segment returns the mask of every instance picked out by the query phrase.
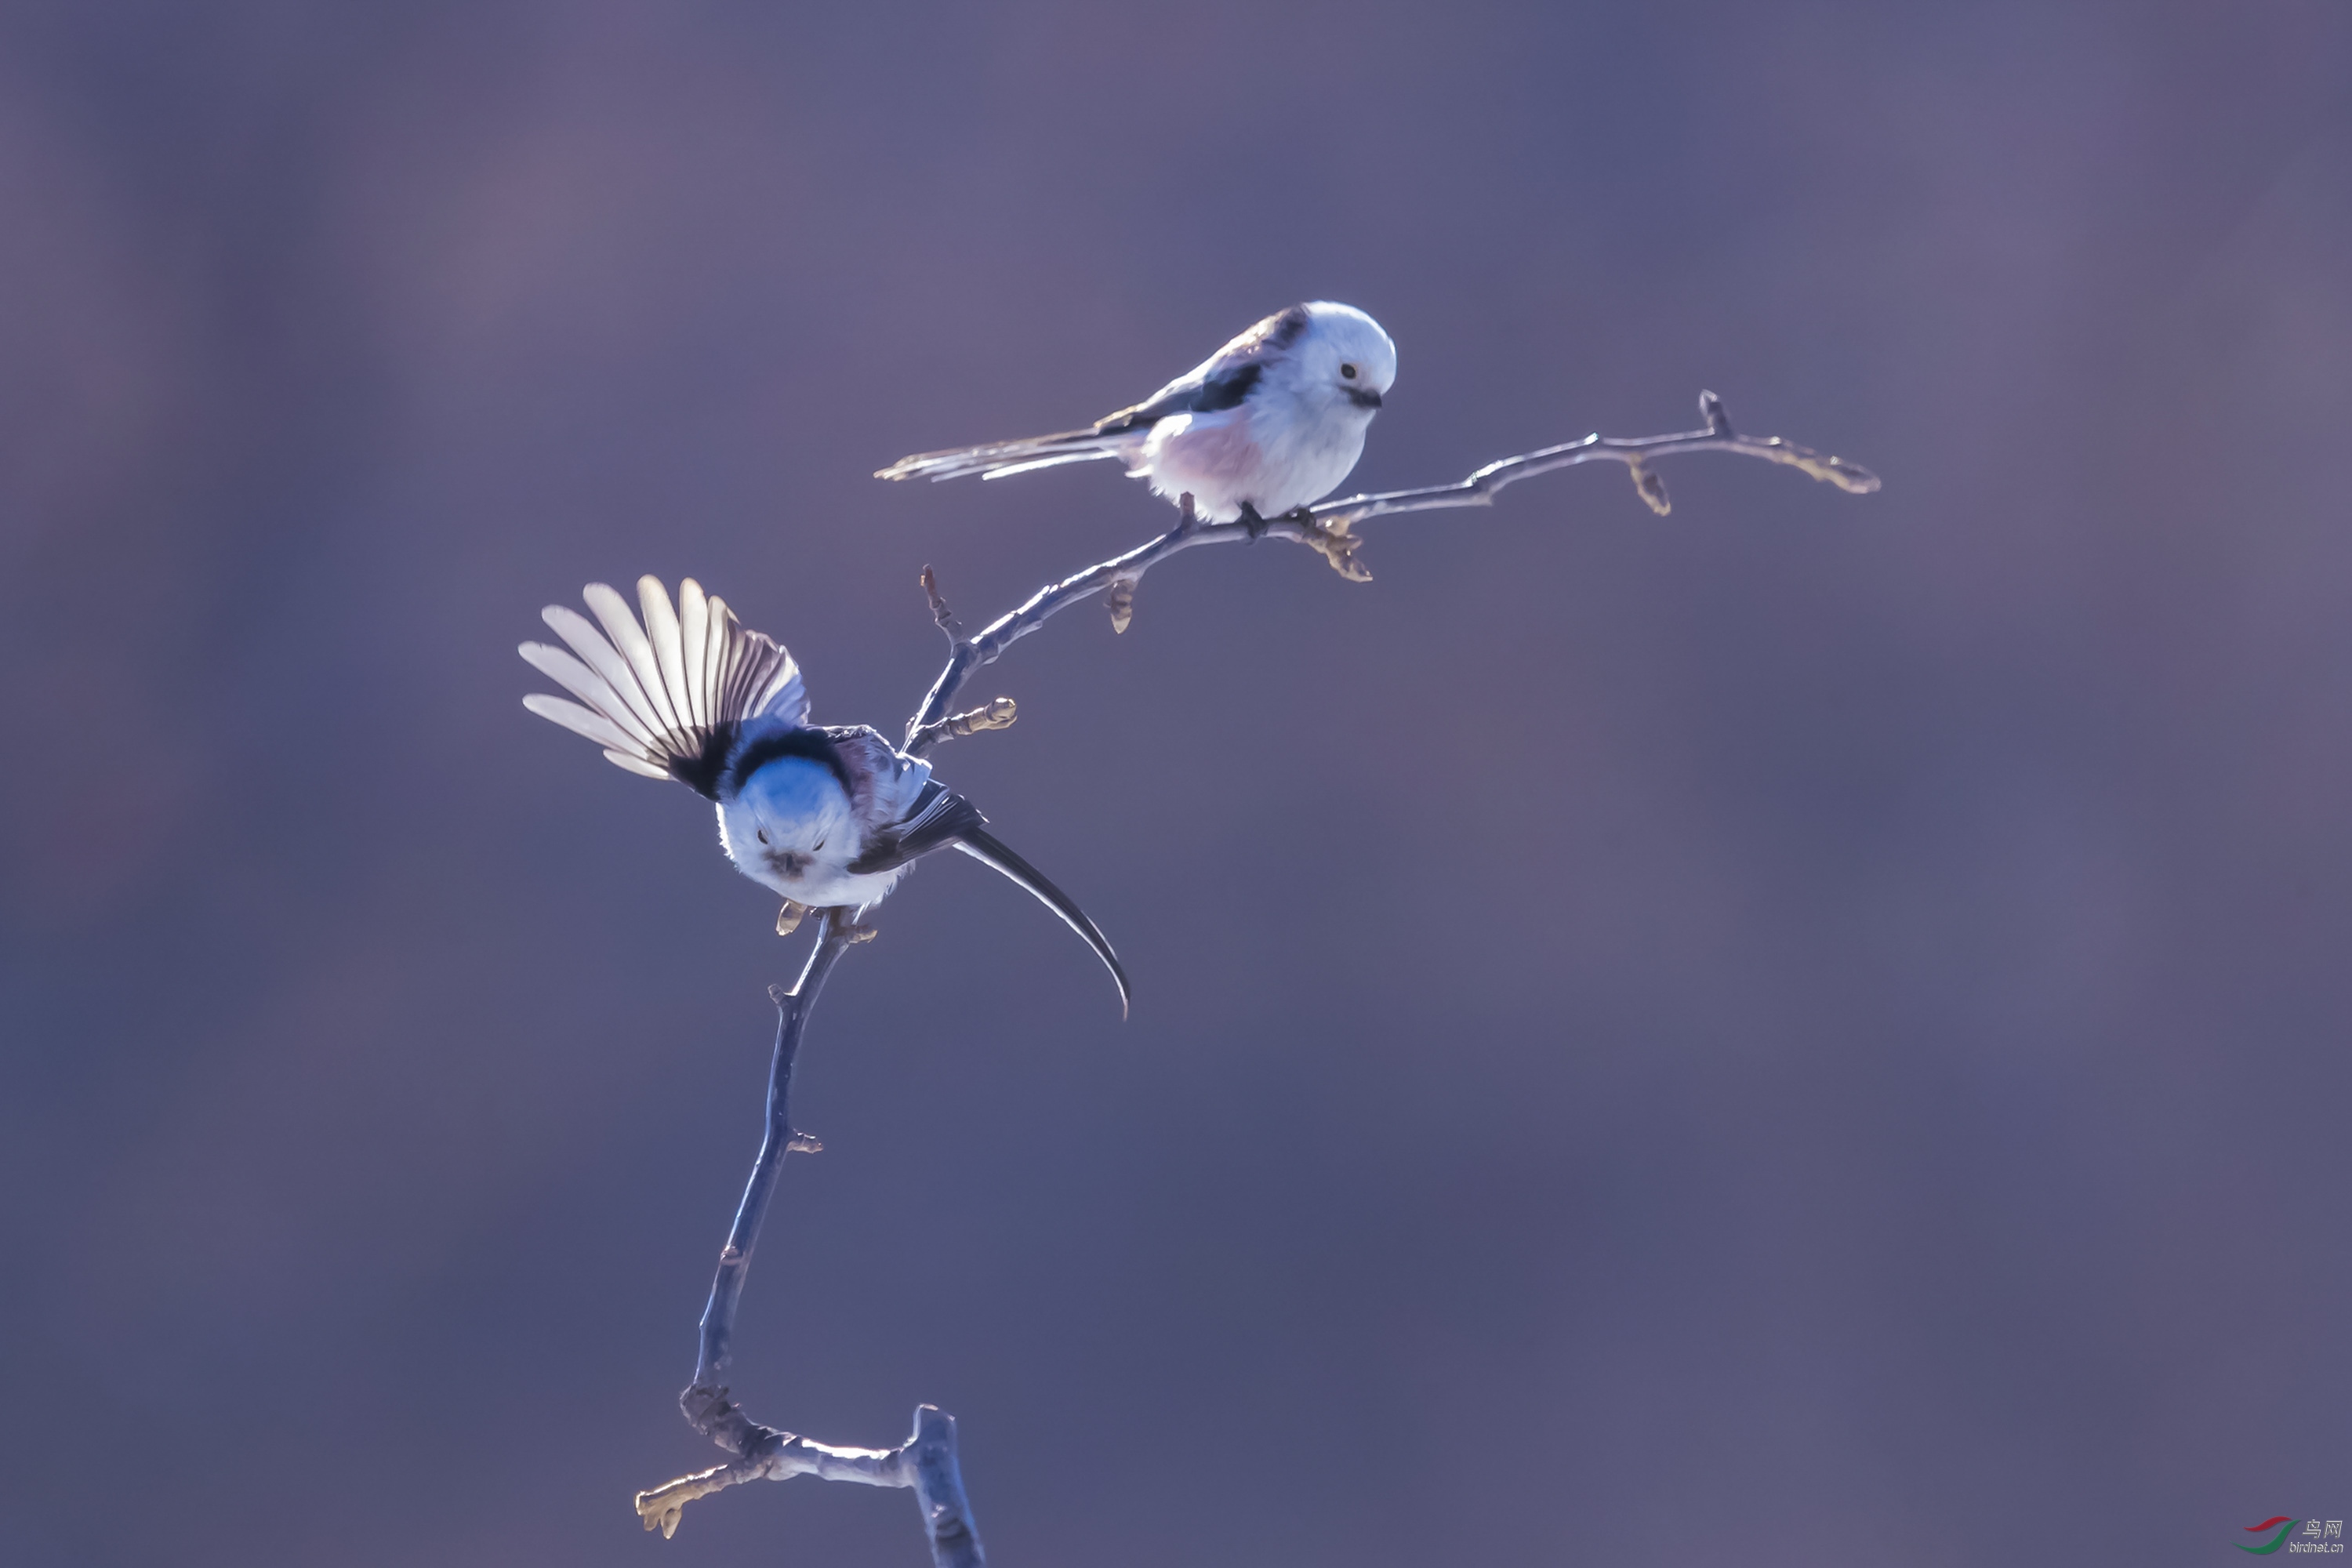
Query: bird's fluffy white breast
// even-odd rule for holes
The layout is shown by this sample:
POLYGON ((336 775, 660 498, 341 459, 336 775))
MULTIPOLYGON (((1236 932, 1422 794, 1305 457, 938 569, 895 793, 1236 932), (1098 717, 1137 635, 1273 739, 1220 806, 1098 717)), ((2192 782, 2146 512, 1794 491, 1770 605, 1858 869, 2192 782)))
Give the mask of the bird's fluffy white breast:
POLYGON ((861 832, 867 834, 902 821, 908 815, 933 773, 928 763, 896 750, 882 734, 866 726, 844 733, 837 731, 837 746, 857 785, 853 800, 861 832))
POLYGON ((797 877, 786 876, 771 865, 756 837, 757 826, 748 808, 740 801, 720 804, 716 809, 722 848, 741 874, 783 897, 810 907, 860 906, 877 903, 889 893, 911 865, 901 866, 886 871, 854 875, 846 868, 862 851, 862 843, 852 834, 810 855, 809 862, 797 877))
POLYGON ((1252 437, 1246 405, 1239 408, 1206 414, 1182 414, 1158 421, 1132 473, 1149 479, 1154 491, 1172 500, 1185 492, 1194 495, 1197 515, 1211 522, 1231 521, 1239 517, 1241 501, 1255 500, 1265 479, 1263 452, 1252 437))
POLYGON ((1244 500, 1268 518, 1322 499, 1342 482, 1361 455, 1369 419, 1343 403, 1338 408, 1300 391, 1288 379, 1271 376, 1240 407, 1214 413, 1181 415, 1159 421, 1133 473, 1150 479, 1155 492, 1172 500, 1188 491, 1194 496, 1199 515, 1213 523, 1234 521, 1244 500))
POLYGON ((1261 512, 1268 517, 1321 500, 1343 481, 1362 455, 1370 416, 1314 386, 1295 391, 1277 381, 1263 395, 1245 405, 1253 441, 1260 451, 1265 493, 1255 501, 1261 512))

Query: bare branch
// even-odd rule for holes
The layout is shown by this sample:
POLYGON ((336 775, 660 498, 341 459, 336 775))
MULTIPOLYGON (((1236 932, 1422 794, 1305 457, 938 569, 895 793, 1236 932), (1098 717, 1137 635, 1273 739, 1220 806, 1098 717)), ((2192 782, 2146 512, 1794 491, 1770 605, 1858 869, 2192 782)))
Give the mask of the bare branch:
POLYGON ((1600 460, 1622 461, 1638 473, 1647 459, 1699 451, 1724 451, 1784 464, 1853 494, 1870 494, 1880 489, 1880 479, 1866 468, 1832 455, 1826 456, 1777 437, 1743 437, 1733 431, 1719 396, 1705 391, 1699 401, 1707 429, 1641 438, 1610 438, 1592 433, 1582 439, 1488 464, 1456 484, 1353 497, 1317 506, 1313 514, 1320 521, 1351 526, 1370 518, 1412 511, 1490 504, 1494 493, 1515 481, 1580 463, 1600 460))
POLYGON ((1238 539, 1241 525, 1201 525, 1187 507, 1176 528, 1152 541, 1037 592, 1021 606, 996 620, 973 637, 956 642, 948 663, 908 730, 907 751, 919 755, 947 734, 941 721, 971 672, 998 658, 1012 643, 1039 628, 1053 615, 1110 586, 1119 577, 1139 578, 1160 560, 1228 530, 1238 539))
POLYGON ((954 1418, 929 1405, 918 1406, 916 1429, 905 1448, 936 1568, 983 1568, 984 1557, 961 1478, 954 1418))
POLYGON ((660 1529, 667 1539, 676 1533, 685 1504, 741 1482, 761 1479, 786 1479, 797 1474, 814 1474, 824 1479, 853 1481, 883 1487, 905 1487, 913 1483, 905 1462, 908 1444, 888 1451, 836 1447, 791 1435, 771 1431, 750 1457, 679 1479, 635 1495, 635 1507, 646 1530, 660 1529))
MULTIPOLYGON (((719 1264, 701 1326, 698 1369, 679 1405, 692 1426, 735 1458, 731 1462, 638 1493, 635 1505, 646 1529, 674 1534, 687 1503, 743 1481, 800 1475, 915 1490, 937 1568, 983 1568, 983 1556, 959 1472, 954 1420, 931 1405, 918 1407, 913 1434, 894 1449, 833 1447, 754 1422, 733 1401, 721 1377, 730 1363, 734 1320, 752 1250, 784 1157, 822 1146, 790 1126, 790 1077, 807 1020, 824 980, 845 952, 875 935, 847 909, 823 910, 817 941, 793 989, 771 988, 780 1022, 769 1082, 765 1134, 719 1264)), ((1453 485, 1348 498, 1269 519, 1215 525, 1200 521, 1191 495, 1181 497, 1178 525, 1146 543, 1045 588, 974 636, 965 637, 928 565, 920 575, 932 616, 950 642, 950 658, 908 728, 907 750, 919 754, 943 740, 1009 726, 1018 711, 1009 697, 959 713, 951 706, 969 677, 1068 605, 1104 594, 1116 632, 1129 625, 1136 585, 1152 566, 1194 545, 1279 537, 1313 548, 1349 581, 1370 579, 1355 557, 1357 523, 1380 516, 1487 504, 1507 484, 1557 468, 1602 458, 1624 463, 1643 500, 1662 516, 1670 508, 1666 491, 1649 460, 1687 452, 1727 451, 1785 464, 1854 494, 1876 490, 1877 478, 1855 465, 1776 439, 1737 436, 1718 397, 1700 395, 1706 430, 1628 440, 1593 437, 1490 464, 1453 485)), ((809 910, 788 901, 778 915, 779 934, 794 931, 809 910)))
POLYGON ((822 1479, 914 1489, 936 1568, 983 1568, 984 1557, 961 1478, 954 1419, 934 1406, 925 1404, 915 1410, 913 1431, 902 1445, 888 1450, 841 1447, 772 1430, 742 1459, 674 1480, 636 1495, 635 1506, 646 1531, 659 1529, 667 1539, 675 1534, 686 1504, 734 1485, 758 1479, 783 1480, 803 1473, 822 1479))
POLYGON ((847 948, 873 938, 873 930, 857 922, 854 910, 823 910, 818 939, 793 989, 770 988, 780 1018, 768 1089, 766 1126, 762 1142, 720 1258, 700 1328, 699 1353, 693 1381, 679 1398, 689 1425, 735 1458, 735 1461, 637 1493, 635 1505, 646 1528, 674 1535, 686 1503, 743 1481, 812 1474, 826 1479, 916 1489, 938 1568, 981 1568, 983 1559, 958 1470, 953 1419, 928 1405, 917 1408, 914 1433, 895 1449, 880 1450, 833 1447, 754 1422, 732 1400, 721 1378, 730 1361, 733 1324, 749 1264, 782 1161, 789 1152, 817 1151, 822 1144, 792 1128, 789 1105, 792 1071, 806 1023, 824 982, 847 948))
MULTIPOLYGON (((1583 463, 1605 460, 1624 463, 1643 502, 1662 516, 1671 506, 1664 482, 1648 466, 1653 459, 1702 451, 1727 452, 1788 466, 1853 495, 1878 490, 1878 477, 1856 464, 1774 437, 1744 437, 1734 431, 1719 396, 1704 391, 1699 401, 1706 428, 1647 437, 1616 438, 1598 435, 1490 463, 1454 484, 1349 497, 1265 520, 1255 530, 1244 522, 1213 524, 1199 522, 1186 496, 1178 525, 1154 540, 1044 588, 970 638, 951 637, 951 656, 908 726, 907 750, 919 754, 956 731, 943 721, 968 678, 1070 605, 1100 593, 1108 596, 1115 631, 1126 629, 1136 585, 1149 570, 1172 555, 1200 544, 1249 542, 1259 537, 1278 537, 1315 549, 1342 577, 1369 582, 1371 574, 1356 559, 1356 526, 1373 518, 1491 504, 1496 492, 1519 480, 1583 463)), ((932 589, 935 617, 945 613, 932 589)))

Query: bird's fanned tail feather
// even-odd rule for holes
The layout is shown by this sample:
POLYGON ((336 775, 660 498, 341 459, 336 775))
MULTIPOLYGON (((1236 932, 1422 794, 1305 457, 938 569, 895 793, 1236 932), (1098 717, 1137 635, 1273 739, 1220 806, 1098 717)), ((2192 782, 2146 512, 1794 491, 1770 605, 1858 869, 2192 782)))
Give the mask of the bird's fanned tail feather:
POLYGON ((956 847, 995 869, 1038 898, 1084 940, 1111 973, 1121 1001, 1123 1017, 1129 1014, 1131 997, 1129 979, 1121 963, 1105 937, 1077 905, 1031 865, 986 831, 972 826, 962 830, 956 841, 956 847))
POLYGON ((772 713, 797 725, 805 720, 808 700, 790 652, 763 635, 742 627, 721 599, 707 595, 691 578, 682 582, 675 612, 664 584, 649 574, 637 583, 643 627, 614 589, 593 583, 583 593, 596 623, 564 606, 548 606, 542 617, 572 651, 538 643, 521 644, 520 656, 580 701, 536 694, 525 698, 525 708, 598 743, 614 764, 645 776, 679 779, 709 796, 714 791, 717 764, 736 728, 748 719, 772 713))

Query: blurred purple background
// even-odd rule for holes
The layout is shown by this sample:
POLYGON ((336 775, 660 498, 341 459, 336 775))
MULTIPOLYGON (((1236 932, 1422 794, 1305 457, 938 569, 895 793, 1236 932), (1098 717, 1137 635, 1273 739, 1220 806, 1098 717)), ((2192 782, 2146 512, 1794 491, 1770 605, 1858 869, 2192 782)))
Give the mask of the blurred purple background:
POLYGON ((1020 700, 1019 728, 943 752, 943 773, 1100 920, 1137 977, 1134 1022, 1066 931, 969 861, 926 865, 829 989, 803 1059, 798 1120, 829 1148, 790 1167, 747 1293, 736 1385, 756 1416, 839 1443, 892 1443, 925 1398, 960 1416, 978 1521, 1001 1563, 2217 1562, 2257 1519, 2351 1511, 2352 545, 2343 479, 2352 395, 2352 20, 2336 5, 1262 6, 302 5, 20 5, 0 18, 0 1558, 33 1564, 919 1563, 908 1497, 801 1480, 698 1503, 673 1543, 637 1531, 632 1492, 719 1458, 676 1415, 709 1274, 756 1140, 775 981, 798 963, 689 795, 628 777, 520 707, 538 609, 591 580, 694 574, 800 653, 823 720, 899 724, 941 659, 915 576, 929 562, 968 622, 1166 523, 1170 513, 1106 468, 929 489, 866 477, 901 452, 1070 426, 1143 394, 1265 311, 1313 296, 1369 308, 1401 342, 1402 375, 1355 481, 1417 485, 1549 441, 1687 427, 1706 385, 1741 425, 1857 458, 1888 479, 1865 500, 1751 461, 1677 459, 1662 522, 1612 468, 1554 475, 1480 512, 1374 524, 1363 588, 1290 546, 1193 553, 1148 580, 1125 637, 1084 606, 976 681, 1020 700))

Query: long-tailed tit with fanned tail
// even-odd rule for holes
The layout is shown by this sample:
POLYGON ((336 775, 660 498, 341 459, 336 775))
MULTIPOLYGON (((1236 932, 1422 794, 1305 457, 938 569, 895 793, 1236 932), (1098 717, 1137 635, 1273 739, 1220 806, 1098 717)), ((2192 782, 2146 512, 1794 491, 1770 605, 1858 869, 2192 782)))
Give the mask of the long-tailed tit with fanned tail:
POLYGON ((545 608, 542 617, 572 650, 525 642, 520 656, 581 700, 534 694, 523 700, 528 710, 597 742, 609 761, 635 774, 683 783, 716 805, 722 848, 740 871, 798 906, 856 910, 880 902, 919 857, 950 847, 973 856, 1031 892, 1076 931, 1110 970, 1126 1009, 1128 977, 1108 942, 1073 900, 984 829, 986 820, 971 803, 933 778, 929 763, 898 751, 871 727, 812 727, 799 668, 787 650, 759 632, 744 629, 723 601, 686 579, 674 611, 664 584, 648 575, 637 584, 643 627, 614 589, 592 583, 583 595, 602 627, 562 605, 545 608))
POLYGON ((1320 301, 1295 305, 1254 325, 1201 364, 1141 403, 1111 414, 1087 429, 908 457, 877 472, 877 478, 944 479, 975 472, 992 479, 1063 464, 1114 458, 1171 501, 1189 492, 1204 521, 1252 523, 1312 505, 1338 488, 1360 458, 1369 425, 1395 379, 1396 346, 1373 318, 1349 305, 1320 301))

